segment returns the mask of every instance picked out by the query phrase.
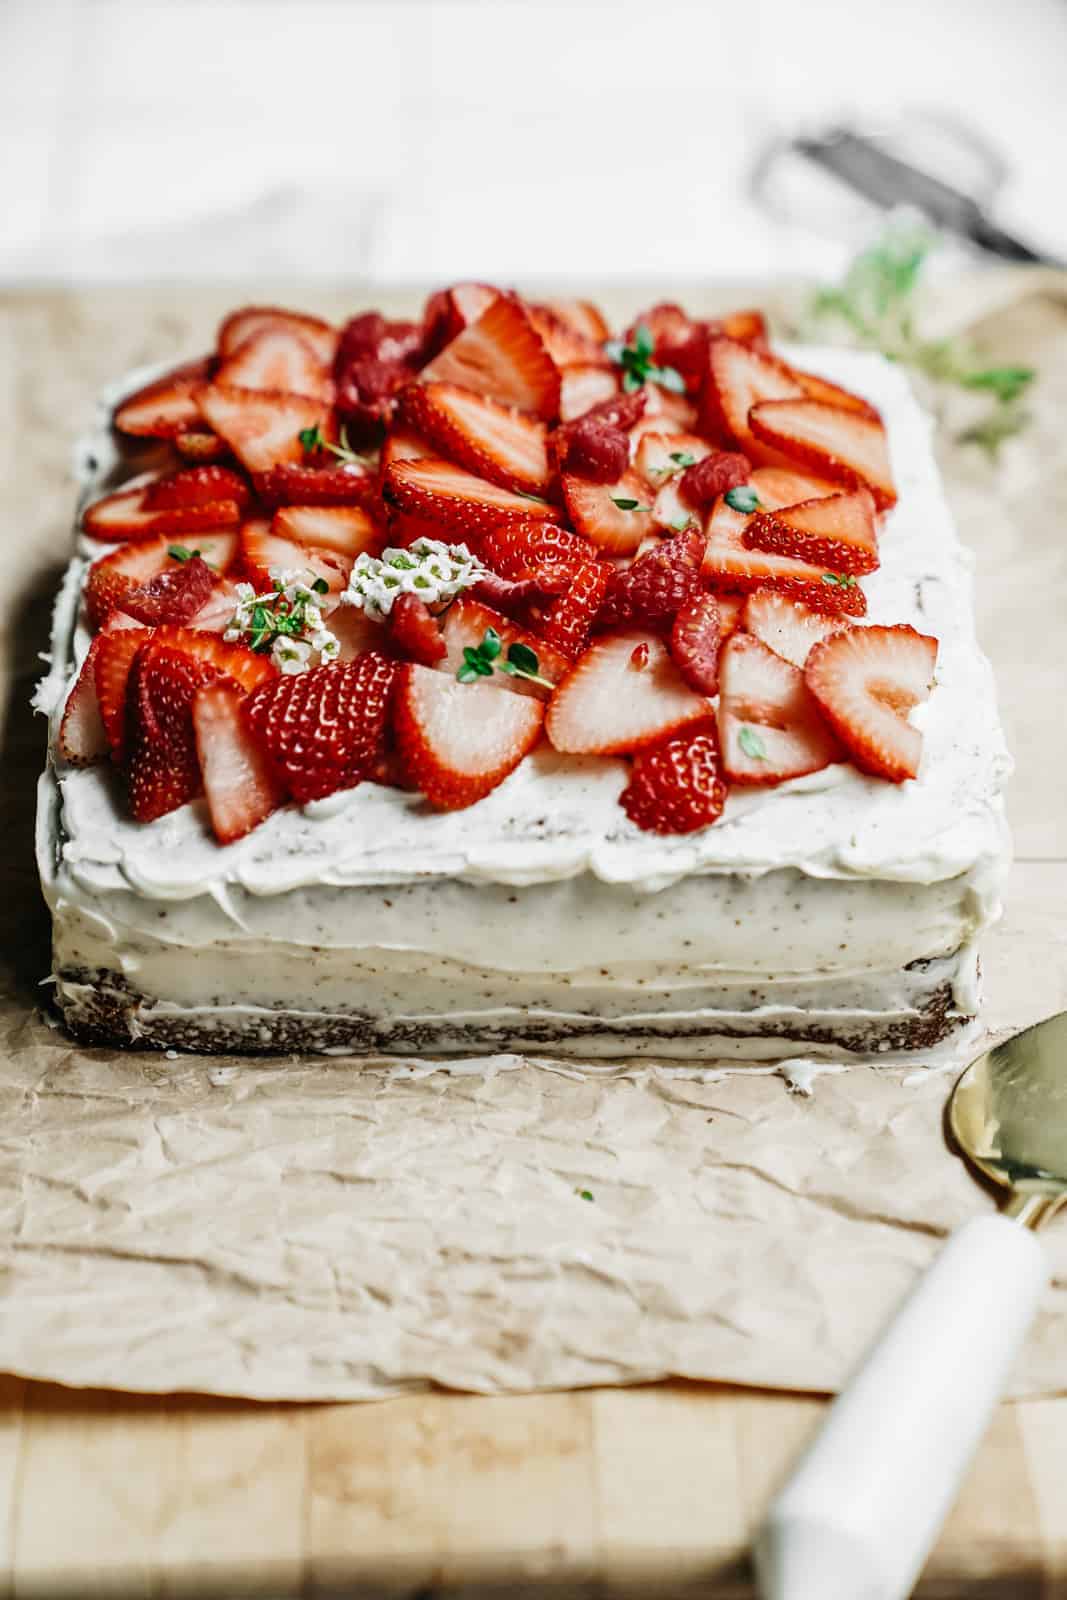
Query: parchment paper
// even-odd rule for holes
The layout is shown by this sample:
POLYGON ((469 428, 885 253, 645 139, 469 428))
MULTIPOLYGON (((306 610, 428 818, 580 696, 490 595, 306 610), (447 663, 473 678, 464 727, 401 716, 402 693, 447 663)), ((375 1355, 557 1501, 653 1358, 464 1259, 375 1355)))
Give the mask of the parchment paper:
MULTIPOLYGON (((435 1071, 430 1063, 293 1058, 262 1062, 80 1050, 38 1013, 39 981, 48 970, 47 917, 36 890, 31 845, 33 790, 45 734, 27 708, 55 581, 67 552, 72 491, 68 454, 98 387, 125 367, 204 346, 233 292, 23 296, 0 302, 0 458, 5 492, 0 568, 7 701, 0 820, 5 851, 0 862, 0 1235, 6 1291, 0 1316, 0 1369, 65 1383, 150 1391, 193 1390, 261 1398, 370 1398, 433 1382, 483 1392, 634 1382, 673 1374, 782 1388, 834 1389, 950 1227, 993 1203, 944 1147, 944 1073, 857 1068, 818 1077, 752 1072, 690 1076, 654 1065, 584 1077, 572 1067, 506 1056, 435 1071)), ((1061 419, 1067 382, 1067 322, 1058 279, 994 274, 944 297, 947 318, 978 320, 991 355, 1042 366, 1034 426, 994 470, 973 452, 945 452, 956 509, 981 562, 980 622, 996 663, 1020 768, 1014 824, 1022 863, 1010 921, 990 942, 991 1030, 1003 1033, 1067 1002, 1067 944, 1060 931, 1056 869, 1067 857, 1060 784, 1067 774, 1062 715, 1050 717, 1049 693, 1062 692, 1062 649, 1054 627, 1037 625, 1067 599, 1056 514, 1066 500, 1061 419)), ((1046 1235, 1057 1278, 1013 1385, 1019 1395, 1067 1389, 1067 1228, 1046 1235)), ((356 287, 327 294, 271 285, 263 300, 292 299, 331 314, 383 301, 382 291, 356 287)), ((721 298, 704 286, 685 297, 710 309, 721 298)), ((635 291, 613 299, 630 308, 657 297, 635 291)))

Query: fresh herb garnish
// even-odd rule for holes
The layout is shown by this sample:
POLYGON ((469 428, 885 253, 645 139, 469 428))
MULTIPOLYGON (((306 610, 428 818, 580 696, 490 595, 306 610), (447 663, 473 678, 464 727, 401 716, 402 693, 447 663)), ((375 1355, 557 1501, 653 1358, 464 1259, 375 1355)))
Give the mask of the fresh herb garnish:
POLYGON ((648 506, 644 506, 636 499, 632 498, 611 496, 613 503, 621 510, 630 512, 634 511, 646 513, 652 509, 648 506))
POLYGON ((575 1191, 576 1195, 584 1201, 591 1202, 594 1200, 593 1193, 587 1189, 576 1189, 575 1191))
POLYGON ((727 490, 724 497, 727 504, 733 509, 742 513, 751 513, 760 508, 760 502, 757 492, 749 486, 743 485, 727 490))
POLYGON ((330 591, 324 578, 272 567, 270 573, 272 589, 257 595, 250 583, 236 585, 234 614, 224 634, 226 641, 246 643, 254 652, 269 652, 283 672, 301 671, 309 664, 312 652, 316 651, 323 663, 337 659, 340 641, 325 626, 316 598, 330 591))
POLYGON ((673 531, 680 533, 696 525, 695 520, 692 516, 686 516, 675 519, 670 525, 673 531))
POLYGON ((824 583, 844 588, 857 587, 857 580, 853 575, 831 572, 824 572, 821 576, 824 583))
POLYGON ((309 454, 321 449, 329 452, 347 464, 357 465, 362 469, 367 470, 373 466, 373 460, 351 448, 344 423, 339 430, 339 443, 335 444, 325 438, 320 424, 316 423, 298 432, 298 439, 304 451, 309 454))
POLYGON ((680 467, 685 468, 696 464, 696 457, 690 452, 682 450, 670 452, 670 459, 680 467))
POLYGON ((167 552, 169 557, 180 562, 185 562, 201 555, 200 549, 195 549, 191 550, 183 545, 170 545, 167 552))
POLYGON ((532 493, 519 489, 513 491, 522 498, 539 505, 546 505, 548 502, 542 497, 532 493))
POLYGON ((498 632, 490 626, 478 645, 464 647, 464 659, 456 674, 458 681, 468 684, 480 677, 492 677, 494 671, 499 670, 510 676, 532 682, 549 689, 555 686, 540 674, 540 664, 536 651, 519 641, 510 646, 504 659, 500 659, 503 649, 503 641, 498 632))
POLYGON ((751 727, 743 725, 739 733, 739 743, 743 752, 752 759, 759 760, 767 760, 766 748, 760 738, 751 727))
POLYGON ((675 368, 658 366, 654 360, 654 341, 648 327, 642 323, 635 327, 632 346, 621 340, 608 340, 603 347, 610 360, 623 369, 623 389, 627 392, 634 392, 650 381, 679 395, 685 392, 685 381, 675 368))

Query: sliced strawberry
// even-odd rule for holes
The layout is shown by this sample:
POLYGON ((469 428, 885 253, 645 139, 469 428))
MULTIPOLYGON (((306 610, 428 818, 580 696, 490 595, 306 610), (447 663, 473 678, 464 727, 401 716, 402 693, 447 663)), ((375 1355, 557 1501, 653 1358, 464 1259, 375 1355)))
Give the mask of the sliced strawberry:
POLYGON ((240 308, 226 317, 219 329, 217 342, 220 355, 225 359, 234 355, 249 339, 266 331, 283 331, 298 335, 312 348, 318 361, 327 368, 332 362, 338 341, 338 330, 327 322, 306 314, 274 307, 250 307, 240 308))
MULTIPOLYGON (((215 578, 212 590, 204 605, 189 619, 188 627, 221 635, 231 626, 238 602, 235 580, 228 578, 215 578)), ((123 612, 117 611, 112 614, 112 620, 123 617, 123 612)))
POLYGON ((548 503, 504 489, 441 459, 394 461, 385 473, 382 492, 386 502, 408 512, 438 523, 443 528, 473 537, 506 519, 552 518, 558 513, 548 503))
POLYGON ((299 464, 303 462, 304 447, 299 438, 301 431, 317 426, 325 428, 328 422, 328 407, 320 400, 279 391, 271 392, 208 384, 198 391, 198 403, 203 416, 218 435, 225 439, 243 465, 252 473, 263 473, 280 464, 299 464))
POLYGON ((806 683, 802 672, 746 633, 735 633, 723 648, 719 666, 720 690, 718 717, 724 770, 731 782, 753 786, 769 786, 819 770, 843 757, 841 750, 806 683))
POLYGON ((551 438, 550 450, 558 471, 595 483, 614 483, 626 472, 630 459, 630 442, 627 432, 615 423, 597 414, 601 407, 594 407, 590 412, 557 428, 551 438))
POLYGON ((545 708, 532 697, 502 693, 486 683, 462 683, 442 672, 405 663, 399 670, 393 725, 403 773, 437 810, 460 809, 476 803, 502 782, 539 740, 545 708))
POLYGON ((241 710, 244 694, 225 679, 207 684, 196 692, 191 708, 197 755, 212 826, 220 843, 230 843, 246 835, 284 802, 285 794, 265 755, 248 729, 241 710))
POLYGON ((526 578, 543 566, 591 561, 596 558, 596 550, 587 539, 564 528, 536 519, 501 522, 480 536, 477 542, 477 553, 484 564, 505 578, 519 580, 526 578))
POLYGON ((691 528, 700 528, 702 521, 701 513, 691 505, 688 499, 683 497, 680 477, 669 478, 656 493, 652 505, 651 522, 655 533, 675 534, 691 528))
POLYGON ((645 385, 648 414, 658 415, 668 423, 671 431, 696 431, 700 420, 698 408, 683 395, 662 387, 654 382, 645 385))
POLYGON ((864 574, 877 569, 879 562, 874 500, 864 487, 852 492, 815 499, 784 508, 774 513, 759 512, 750 519, 744 534, 744 542, 748 547, 798 557, 840 572, 864 574))
POLYGON ((748 480, 749 486, 755 490, 762 510, 773 511, 798 503, 840 493, 840 486, 825 479, 798 472, 792 468, 763 465, 753 471, 748 480))
POLYGON ((656 491, 669 479, 682 476, 710 454, 712 448, 696 435, 648 429, 642 431, 633 460, 635 469, 656 491))
POLYGON ((64 706, 58 733, 58 751, 63 760, 76 767, 89 766, 109 754, 109 743, 102 717, 96 685, 96 664, 103 635, 93 640, 64 706))
POLYGON ((610 563, 586 559, 569 568, 570 580, 565 591, 543 610, 536 623, 538 636, 572 661, 576 659, 587 643, 595 620, 603 603, 612 573, 610 563))
POLYGON ((179 652, 210 668, 217 674, 227 678, 248 693, 277 677, 279 671, 269 657, 255 652, 243 644, 227 642, 211 633, 186 626, 162 625, 152 633, 153 642, 179 652))
POLYGON ((111 494, 87 507, 83 515, 82 526, 86 536, 99 542, 113 543, 145 540, 157 535, 192 536, 200 530, 217 529, 240 522, 241 508, 235 499, 222 499, 212 502, 151 509, 149 505, 150 486, 111 494))
POLYGON ((856 764, 866 772, 898 782, 917 776, 922 754, 922 733, 906 719, 911 709, 927 699, 932 689, 939 641, 906 625, 886 626, 874 625, 835 634, 813 646, 804 673, 807 685, 856 764))
POLYGON ((301 673, 281 676, 252 693, 241 708, 248 726, 290 794, 300 805, 355 786, 372 772, 384 751, 387 718, 397 666, 383 656, 369 650, 350 662, 320 666, 301 673))
POLYGON ((424 459, 437 456, 437 452, 431 444, 413 429, 398 423, 390 429, 381 449, 380 460, 380 470, 383 475, 392 463, 398 461, 424 459))
POLYGON ((299 334, 283 327, 267 327, 243 340, 233 355, 223 360, 214 378, 214 382, 225 386, 272 392, 279 391, 307 396, 328 402, 332 399, 332 385, 327 368, 319 361, 312 346, 299 334))
POLYGON ((760 442, 850 490, 865 486, 871 491, 879 511, 891 507, 896 501, 885 430, 881 421, 819 401, 808 398, 791 400, 765 400, 753 406, 748 419, 753 434, 760 442))
POLYGON ((437 621, 424 601, 410 592, 400 594, 393 603, 389 617, 389 635, 394 648, 407 659, 428 666, 434 666, 446 656, 447 648, 437 621))
POLYGON ((392 648, 389 633, 385 623, 370 618, 358 607, 342 603, 329 612, 328 627, 339 643, 338 660, 342 662, 351 661, 368 651, 389 655, 392 648))
POLYGON ((674 663, 686 684, 697 693, 707 696, 716 695, 718 688, 718 661, 722 638, 720 603, 714 595, 702 591, 696 594, 678 611, 672 626, 669 649, 674 663))
POLYGON ((644 481, 631 468, 612 484, 595 483, 565 473, 562 478, 563 495, 569 515, 577 530, 610 555, 629 555, 636 551, 652 526, 650 492, 644 481))
POLYGON ((217 676, 213 667, 152 639, 138 650, 129 677, 127 714, 129 731, 128 764, 129 808, 136 821, 150 822, 181 807, 201 793, 202 783, 192 719, 192 704, 198 690, 217 676))
POLYGON ((401 412, 407 423, 435 445, 442 454, 490 482, 515 491, 543 494, 551 477, 546 445, 546 427, 541 421, 447 382, 425 382, 409 385, 401 398, 401 412))
POLYGON ((235 532, 198 533, 190 537, 190 546, 178 546, 166 535, 125 544, 94 562, 89 568, 85 589, 85 601, 89 620, 93 626, 99 626, 114 607, 119 606, 128 594, 178 563, 179 558, 170 555, 171 549, 189 549, 200 556, 215 573, 224 573, 233 559, 237 546, 237 537, 235 532))
POLYGON ((778 655, 798 667, 803 667, 814 644, 850 626, 849 622, 840 616, 816 610, 780 592, 770 589, 760 589, 749 596, 744 606, 743 621, 745 629, 778 655))
POLYGON ((607 368, 612 364, 602 348, 603 341, 595 340, 580 332, 547 305, 528 304, 526 308, 531 321, 541 338, 545 348, 558 368, 600 366, 607 368))
POLYGON ((636 751, 709 716, 709 701, 686 687, 662 640, 652 632, 628 630, 598 638, 583 654, 555 691, 546 716, 546 733, 557 750, 577 754, 611 754, 636 751))
POLYGON ((365 510, 354 506, 290 505, 276 511, 271 524, 272 533, 296 542, 335 551, 352 559, 364 551, 376 552, 382 547, 383 532, 365 510))
POLYGON ((744 309, 729 313, 709 324, 709 331, 715 335, 722 335, 741 342, 751 343, 758 348, 768 349, 769 333, 765 315, 759 309, 744 309))
POLYGON ((619 391, 616 371, 604 369, 598 366, 588 365, 564 368, 561 374, 561 390, 559 412, 561 420, 565 422, 575 420, 599 404, 612 399, 619 391))
POLYGON ((863 398, 848 390, 812 373, 792 368, 795 377, 808 397, 864 416, 873 421, 882 421, 876 408, 863 398))
MULTIPOLYGON (((443 639, 446 651, 439 669, 455 677, 464 664, 466 648, 478 650, 490 628, 497 633, 503 644, 497 661, 504 664, 513 645, 521 644, 537 658, 536 674, 554 686, 571 667, 570 660, 541 637, 524 629, 499 612, 463 593, 449 608, 443 622, 443 639)), ((485 683, 543 700, 550 691, 528 679, 519 678, 499 669, 485 683)))
POLYGON ((271 569, 310 574, 313 579, 321 579, 326 582, 331 593, 338 593, 345 587, 354 559, 335 549, 315 548, 278 535, 264 519, 254 519, 243 523, 240 533, 239 557, 241 569, 259 592, 268 593, 272 586, 271 569))
POLYGON ((375 473, 355 463, 337 463, 325 466, 313 465, 302 462, 281 463, 261 473, 256 473, 253 480, 257 495, 268 508, 291 505, 345 506, 356 505, 365 506, 373 503, 377 490, 377 478, 375 473))
POLYGON ((544 303, 545 307, 575 332, 601 346, 611 335, 611 330, 599 309, 591 301, 570 299, 553 299, 544 303))
POLYGON ((626 332, 626 342, 632 345, 639 326, 646 328, 653 341, 656 365, 671 368, 680 374, 690 392, 698 391, 706 374, 708 334, 706 324, 693 320, 676 303, 659 303, 641 314, 626 332))
POLYGON ((208 380, 211 368, 211 358, 205 358, 185 363, 126 398, 117 407, 112 418, 114 427, 122 432, 138 436, 172 438, 196 427, 201 419, 195 391, 208 380))
POLYGON ((168 473, 149 484, 145 490, 145 508, 152 512, 170 509, 215 505, 221 502, 235 502, 242 512, 247 505, 251 494, 245 478, 231 468, 210 464, 168 473))
POLYGON ((723 777, 714 722, 708 722, 639 752, 634 760, 630 781, 619 800, 631 821, 644 830, 668 834, 692 833, 713 824, 721 814, 727 797, 727 787, 723 777))
POLYGON ((388 320, 378 312, 367 312, 350 319, 343 330, 333 366, 337 410, 349 430, 369 441, 380 434, 381 427, 391 425, 395 417, 399 395, 412 380, 426 358, 425 331, 421 323, 388 320))
POLYGON ((180 563, 171 563, 168 568, 122 597, 121 606, 123 612, 137 621, 153 627, 163 623, 185 624, 192 620, 203 608, 211 595, 216 580, 212 571, 198 555, 180 563))
POLYGON ((434 357, 469 325, 477 320, 500 295, 501 291, 489 285, 470 282, 456 284, 433 293, 426 302, 423 315, 423 344, 427 359, 434 357))
POLYGON ((94 659, 95 681, 100 713, 113 760, 119 764, 125 759, 127 736, 127 685, 133 662, 139 650, 152 636, 151 630, 134 626, 113 629, 109 624, 94 642, 95 655, 94 659))
POLYGON ((716 597, 719 610, 720 624, 720 635, 723 642, 742 625, 742 618, 746 602, 744 596, 720 592, 716 597))
POLYGON ((496 401, 551 421, 560 414, 560 374, 521 303, 514 296, 502 294, 435 357, 420 375, 425 382, 456 384, 496 401))
POLYGON ((740 591, 771 587, 787 592, 815 608, 862 616, 866 610, 866 598, 856 579, 796 558, 750 549, 744 541, 749 518, 744 513, 734 510, 724 500, 716 503, 708 523, 708 536, 703 565, 703 577, 712 587, 740 591))
POLYGON ((516 580, 505 578, 496 573, 488 572, 478 577, 465 592, 473 598, 520 623, 529 620, 531 608, 548 606, 558 597, 566 593, 572 583, 573 565, 557 564, 538 567, 534 575, 516 580))
POLYGON ((230 454, 228 445, 215 433, 198 420, 197 424, 175 435, 172 441, 175 448, 182 457, 193 463, 212 463, 226 458, 230 454))
POLYGON ((704 430, 727 447, 741 450, 756 463, 782 464, 779 456, 756 438, 749 424, 749 410, 759 402, 804 398, 804 391, 788 366, 769 354, 733 339, 718 337, 710 341, 708 377, 702 403, 704 430))
POLYGON ((701 531, 695 529, 682 532, 662 541, 635 559, 631 566, 613 571, 597 622, 602 627, 637 624, 655 627, 672 623, 677 614, 695 596, 700 584, 700 573, 705 541, 701 531))
POLYGON ((707 508, 721 495, 746 483, 750 478, 752 469, 747 457, 738 452, 714 451, 686 469, 679 483, 680 494, 684 501, 698 508, 707 508))

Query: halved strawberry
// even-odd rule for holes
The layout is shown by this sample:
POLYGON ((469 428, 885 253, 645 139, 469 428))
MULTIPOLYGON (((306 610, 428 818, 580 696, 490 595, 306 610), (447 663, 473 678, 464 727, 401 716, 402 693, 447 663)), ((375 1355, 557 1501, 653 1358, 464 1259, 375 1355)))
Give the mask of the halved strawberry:
POLYGON ((299 543, 336 551, 353 559, 364 551, 376 552, 382 545, 383 531, 363 509, 355 506, 290 505, 275 511, 271 525, 272 533, 299 543))
POLYGON ((667 834, 691 833, 713 824, 721 814, 727 797, 714 721, 708 721, 637 754, 634 760, 630 780, 619 801, 632 822, 644 830, 667 834))
POLYGON ((348 662, 320 666, 301 673, 282 676, 252 692, 242 706, 242 715, 280 780, 298 803, 302 804, 354 786, 373 772, 384 751, 387 719, 397 666, 394 662, 371 650, 348 662))
POLYGON ((235 502, 243 512, 251 496, 248 484, 241 474, 229 467, 210 464, 170 472, 156 479, 145 487, 145 507, 152 512, 164 510, 215 505, 221 502, 235 502))
POLYGON ((546 733, 557 750, 577 754, 614 754, 639 750, 709 716, 709 700, 686 687, 663 642, 655 633, 631 629, 597 638, 556 688, 546 716, 546 733))
MULTIPOLYGON (((464 594, 449 607, 443 622, 442 635, 446 651, 438 669, 455 677, 464 664, 466 648, 478 650, 491 628, 500 637, 502 648, 497 660, 502 665, 507 659, 509 650, 516 644, 522 645, 537 658, 536 674, 554 686, 571 667, 570 660, 541 637, 521 627, 499 612, 464 594)), ((543 700, 551 691, 527 679, 516 677, 498 668, 485 683, 543 700)))
POLYGON ((438 622, 426 603, 413 593, 406 592, 396 596, 389 614, 389 638, 396 651, 406 659, 428 666, 435 666, 446 656, 447 650, 438 622))
POLYGON ((610 327, 597 306, 588 300, 566 299, 553 299, 543 303, 545 307, 577 333, 599 345, 611 336, 610 327))
POLYGON ((374 502, 378 486, 376 473, 358 464, 348 462, 322 466, 300 461, 280 464, 253 475, 255 491, 267 508, 291 505, 349 506, 354 505, 368 506, 374 502))
POLYGON ((302 431, 317 426, 327 428, 329 408, 323 401, 306 396, 210 384, 199 389, 197 398, 201 414, 219 436, 225 439, 243 465, 252 473, 262 473, 280 464, 302 464, 305 452, 299 436, 302 431))
POLYGON ((527 312, 549 355, 560 370, 576 366, 595 366, 610 367, 611 363, 602 347, 603 341, 593 339, 575 329, 568 321, 547 305, 527 304, 527 312))
POLYGON ((840 572, 864 574, 877 569, 879 562, 874 501, 868 490, 861 488, 852 492, 814 499, 784 508, 774 513, 760 511, 750 518, 744 533, 744 541, 747 547, 798 557, 840 572))
POLYGON ((777 654, 797 667, 803 667, 814 644, 850 626, 850 622, 840 616, 817 610, 773 589, 760 589, 750 595, 744 605, 743 622, 745 629, 777 654))
POLYGON ((224 679, 206 684, 196 692, 192 705, 192 718, 197 755, 212 826, 220 843, 230 843, 246 835, 282 804, 286 796, 265 755, 248 729, 240 709, 245 694, 224 679))
POLYGON ((327 322, 313 316, 280 308, 251 306, 241 308, 226 317, 219 328, 217 340, 219 353, 224 358, 231 357, 251 338, 265 331, 283 331, 296 334, 311 346, 318 361, 327 368, 332 362, 339 336, 337 329, 327 322))
POLYGON ((560 374, 520 301, 512 295, 501 294, 422 370, 421 381, 456 384, 488 398, 550 420, 560 415, 560 374))
POLYGON ((407 460, 417 460, 437 456, 437 452, 431 444, 413 429, 398 423, 391 428, 382 446, 380 456, 380 470, 383 475, 393 462, 407 460))
POLYGON ((127 733, 127 687, 130 671, 138 651, 152 636, 152 630, 135 626, 112 627, 109 623, 94 641, 94 675, 100 713, 113 761, 120 763, 125 759, 127 733))
POLYGON ((590 561, 596 558, 596 548, 585 538, 550 522, 527 518, 522 520, 500 523, 481 534, 476 542, 476 551, 483 563, 504 578, 518 580, 526 578, 542 566, 590 561))
POLYGON ((68 695, 61 717, 57 742, 59 755, 72 766, 81 767, 92 765, 109 753, 109 744, 101 713, 95 678, 96 662, 103 635, 94 639, 83 661, 77 677, 68 695))
POLYGON ((286 327, 266 327, 243 340, 235 352, 221 362, 213 382, 227 386, 272 392, 280 391, 308 396, 328 403, 332 398, 332 385, 327 367, 318 359, 314 350, 304 337, 286 327))
POLYGON ((882 421, 876 408, 860 396, 815 374, 792 367, 794 375, 808 397, 850 411, 856 412, 874 421, 882 421))
POLYGON ((718 688, 718 662, 722 638, 720 603, 715 596, 706 592, 698 592, 677 613, 672 626, 669 644, 672 659, 686 684, 697 693, 707 696, 716 695, 718 688))
POLYGON ((691 434, 646 429, 642 431, 633 460, 635 470, 657 491, 670 478, 679 477, 710 454, 712 449, 703 439, 691 434))
POLYGON ((504 520, 538 518, 549 521, 558 513, 548 502, 510 492, 442 459, 428 458, 420 460, 393 461, 385 473, 382 490, 384 501, 405 511, 438 523, 445 529, 474 537, 504 520))
POLYGON ((864 771, 898 783, 917 776, 923 744, 921 732, 906 719, 911 709, 928 698, 933 684, 939 642, 907 625, 873 625, 838 633, 814 645, 804 672, 808 687, 856 764, 864 771))
POLYGON ((464 282, 436 291, 427 300, 423 314, 423 341, 427 359, 434 356, 480 316, 499 296, 501 291, 491 286, 473 282, 464 282))
POLYGON ((651 508, 652 500, 648 486, 631 468, 614 483, 598 483, 564 473, 561 480, 563 495, 569 515, 577 530, 610 555, 629 555, 636 551, 652 526, 651 508))
POLYGON ((749 410, 759 402, 804 398, 805 392, 788 366, 773 356, 735 339, 719 337, 710 341, 708 376, 702 400, 704 431, 727 447, 740 449, 757 464, 767 460, 772 464, 781 464, 779 457, 756 438, 749 424, 749 410))
POLYGON ((170 555, 172 550, 189 551, 200 555, 215 573, 224 573, 232 561, 237 547, 236 532, 199 532, 190 537, 190 546, 176 545, 171 537, 163 535, 124 544, 93 562, 88 571, 84 594, 88 617, 93 626, 99 626, 114 607, 121 605, 124 597, 161 573, 177 565, 182 557, 170 555))
POLYGON ((172 438, 197 427, 200 422, 200 411, 195 392, 209 378, 212 362, 209 356, 181 365, 129 396, 117 406, 112 419, 114 427, 122 432, 136 436, 172 438))
POLYGON ((747 633, 734 633, 722 650, 719 668, 720 692, 718 718, 724 770, 730 780, 741 785, 769 786, 819 770, 844 756, 805 681, 803 673, 747 633))
POLYGON ((442 672, 410 663, 399 667, 393 726, 402 769, 408 781, 421 790, 431 805, 438 810, 460 809, 476 803, 504 780, 539 741, 545 711, 538 699, 500 692, 485 683, 462 683, 442 672))
POLYGON ((138 650, 130 672, 127 694, 129 808, 135 820, 148 823, 184 805, 201 793, 202 783, 192 719, 192 704, 198 690, 218 676, 213 667, 152 638, 138 650))
POLYGON ((885 430, 881 421, 813 399, 765 400, 751 408, 749 422, 753 435, 765 445, 851 490, 865 485, 871 492, 879 511, 893 506, 897 498, 892 476, 885 430))
POLYGON ((241 509, 236 500, 227 498, 201 504, 190 504, 153 509, 149 505, 150 486, 110 494, 88 506, 83 514, 82 527, 86 536, 99 542, 114 543, 145 540, 157 535, 192 536, 200 530, 215 529, 233 525, 240 521, 241 509))
POLYGON ((559 408, 560 420, 565 422, 577 419, 599 404, 609 400, 619 392, 616 370, 605 370, 597 365, 567 367, 561 371, 561 390, 559 408))
POLYGON ((701 563, 704 549, 704 535, 697 529, 682 532, 663 540, 635 559, 629 567, 617 569, 612 574, 596 625, 602 627, 636 624, 656 627, 671 624, 681 608, 688 604, 699 588, 701 563))
POLYGON ((354 558, 337 550, 313 547, 279 535, 263 518, 244 522, 240 531, 239 559, 241 568, 258 592, 268 593, 272 588, 271 568, 310 574, 313 579, 321 579, 326 582, 331 593, 338 593, 345 587, 354 558))
POLYGON ((716 504, 707 525, 708 535, 703 564, 703 577, 712 587, 738 591, 749 591, 763 587, 772 587, 789 593, 816 608, 862 616, 866 610, 866 597, 855 578, 793 557, 749 549, 744 540, 749 516, 732 508, 723 500, 716 504))
POLYGON ((199 420, 195 424, 175 435, 172 441, 175 448, 183 458, 193 463, 212 463, 224 459, 230 454, 228 444, 199 420))
POLYGON ((210 597, 216 581, 213 572, 198 555, 178 564, 173 563, 165 570, 123 596, 120 606, 123 612, 137 621, 152 627, 164 623, 185 624, 192 620, 203 608, 210 597))
POLYGON ((485 479, 515 491, 544 494, 551 476, 546 446, 547 433, 543 422, 450 383, 422 382, 409 385, 401 397, 401 412, 408 424, 438 447, 441 453, 485 479))
POLYGON ((536 622, 538 636, 553 646, 571 661, 576 659, 587 643, 595 620, 603 603, 613 570, 609 562, 585 559, 569 569, 569 582, 565 591, 540 612, 536 622))

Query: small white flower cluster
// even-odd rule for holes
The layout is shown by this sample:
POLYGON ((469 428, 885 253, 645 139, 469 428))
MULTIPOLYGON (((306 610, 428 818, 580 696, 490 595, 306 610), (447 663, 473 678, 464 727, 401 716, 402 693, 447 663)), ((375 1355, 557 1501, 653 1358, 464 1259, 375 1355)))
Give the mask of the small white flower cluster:
POLYGON ((408 549, 388 547, 378 559, 364 552, 357 557, 341 600, 359 608, 372 620, 384 620, 390 613, 395 600, 401 593, 412 593, 429 603, 450 599, 485 575, 487 570, 464 544, 452 545, 425 537, 415 540, 408 549))
POLYGON ((234 615, 223 636, 229 642, 248 642, 253 649, 261 650, 270 642, 270 655, 281 672, 288 674, 303 672, 312 664, 312 653, 318 654, 318 665, 334 661, 339 653, 339 640, 325 625, 319 603, 320 595, 312 586, 313 580, 307 572, 272 567, 268 570, 274 589, 264 594, 256 595, 253 585, 242 582, 235 586, 237 602, 234 615))

